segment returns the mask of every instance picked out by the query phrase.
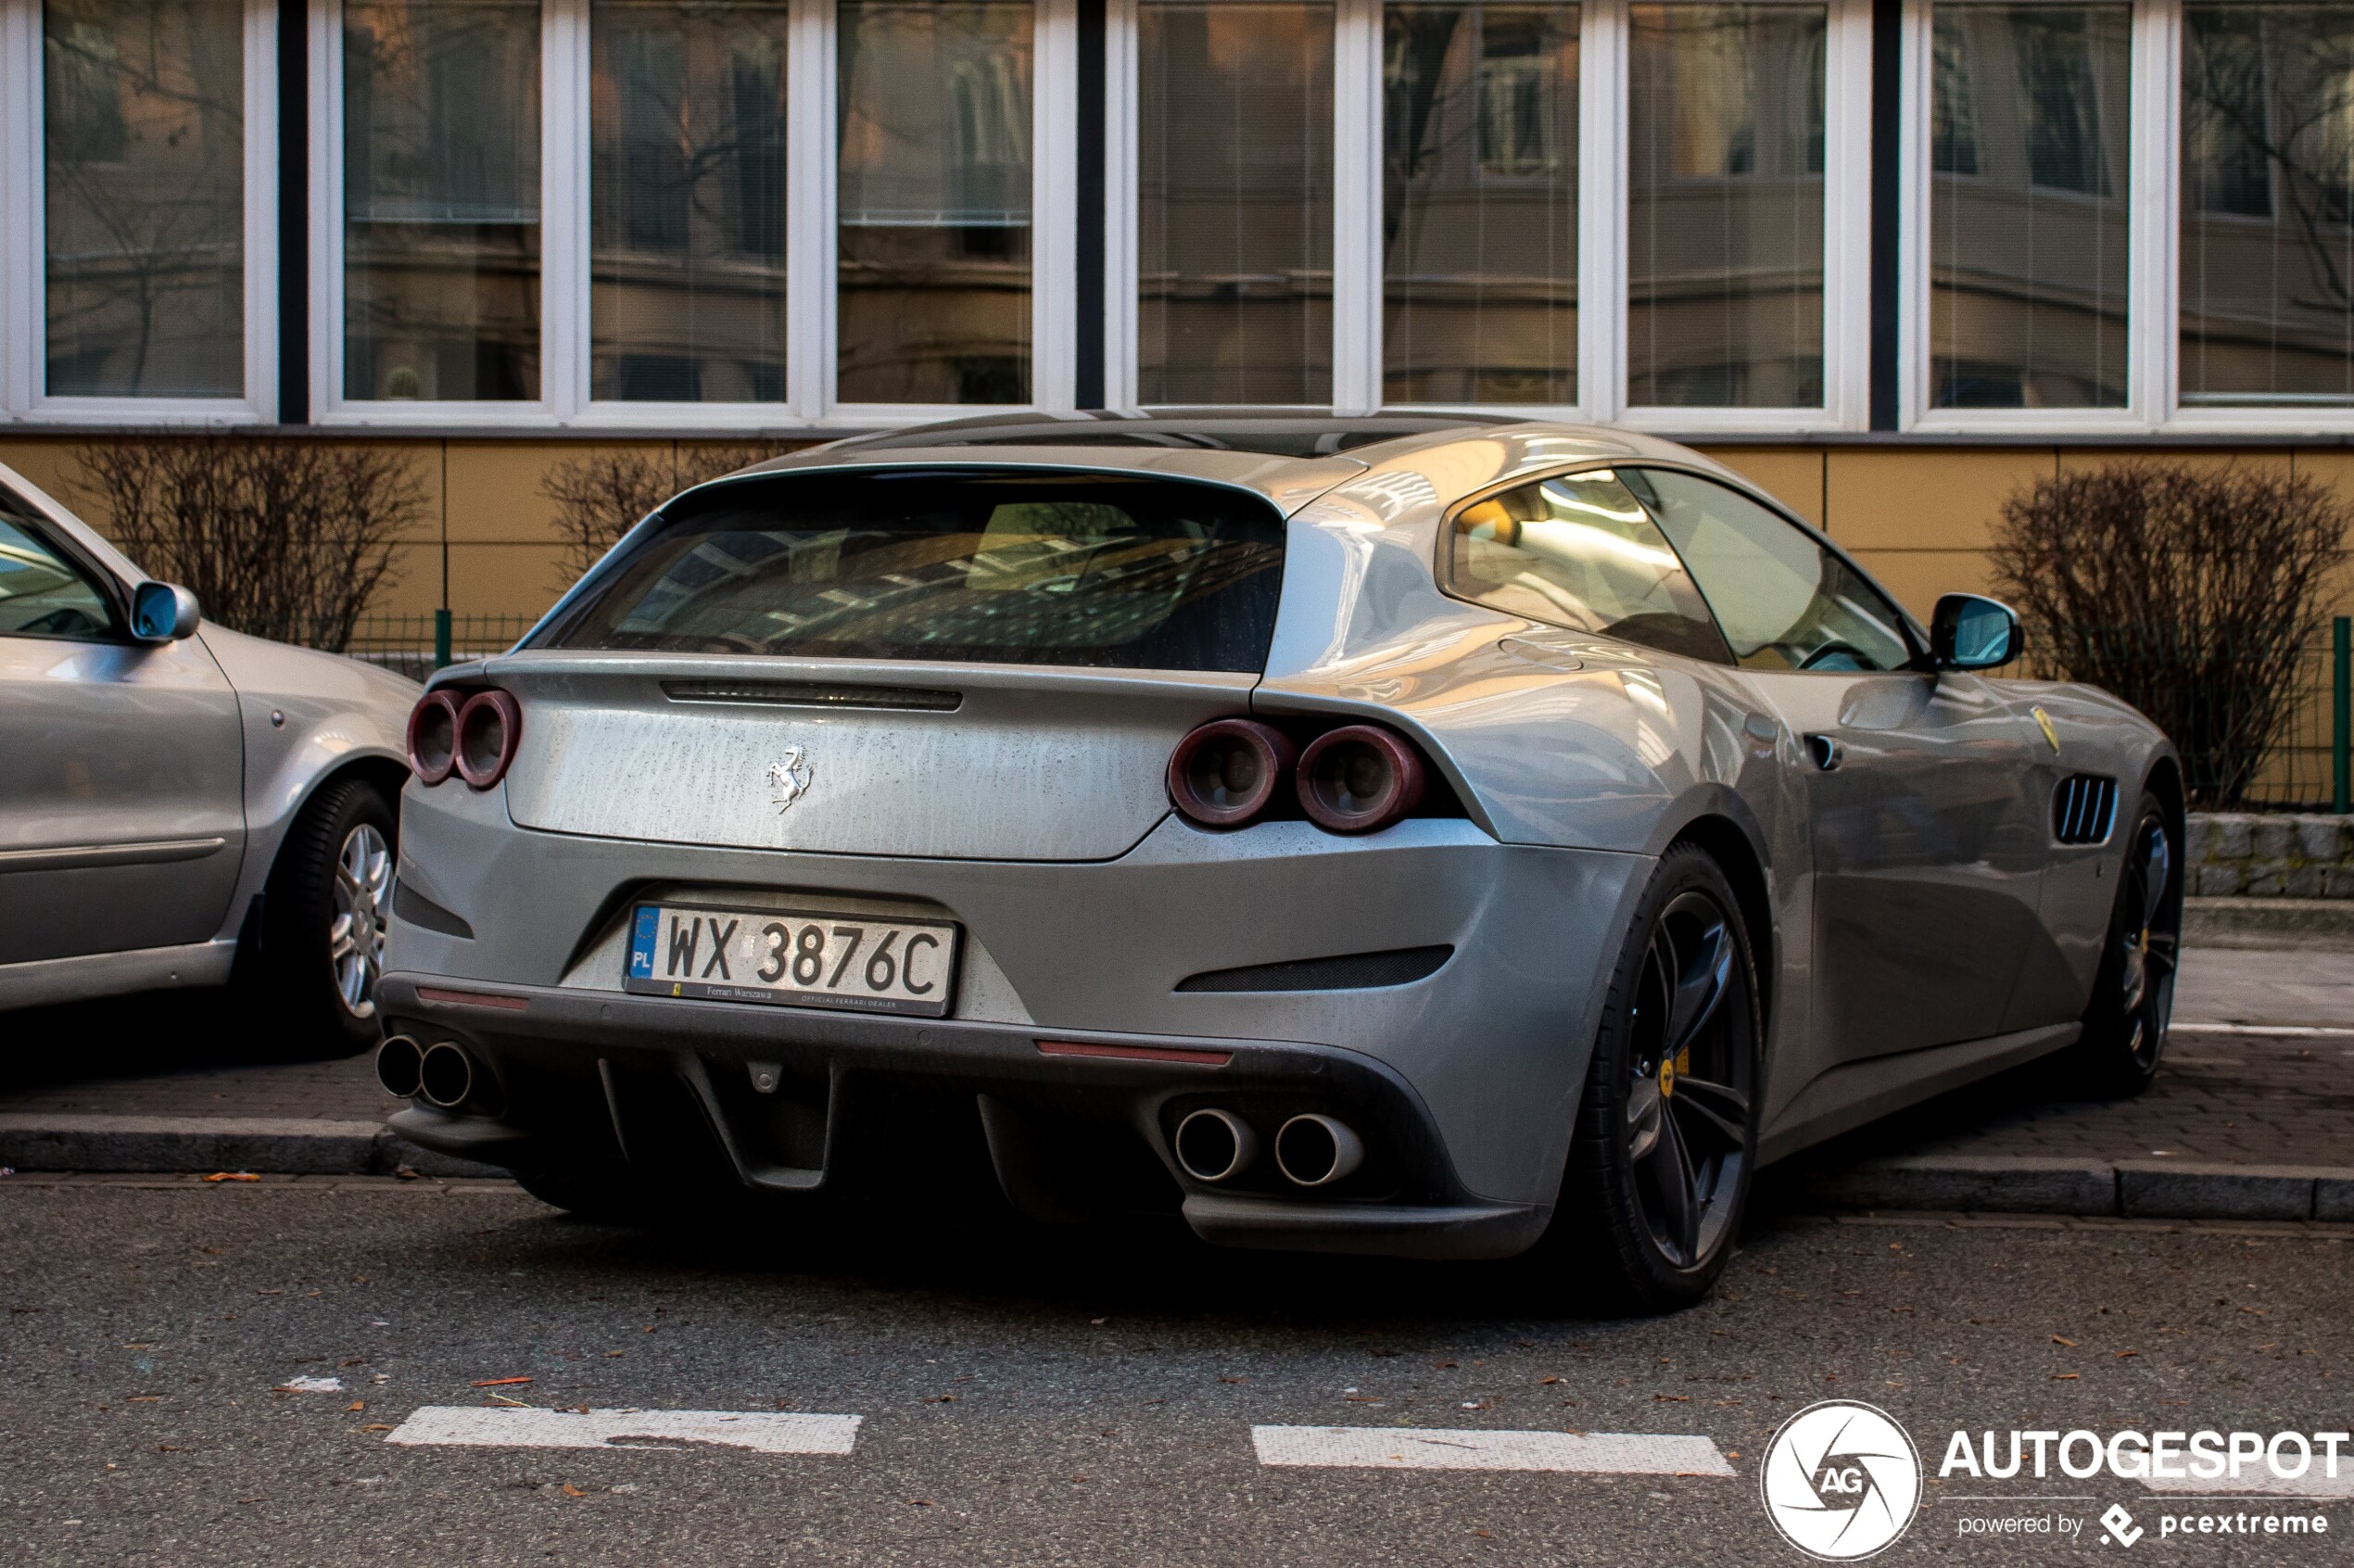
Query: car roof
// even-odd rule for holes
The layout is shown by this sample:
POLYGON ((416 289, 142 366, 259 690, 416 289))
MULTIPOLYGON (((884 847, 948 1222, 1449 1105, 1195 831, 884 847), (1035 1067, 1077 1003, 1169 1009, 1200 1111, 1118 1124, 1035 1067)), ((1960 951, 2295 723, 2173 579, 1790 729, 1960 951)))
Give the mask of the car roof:
POLYGON ((1524 422, 1511 417, 1474 413, 1424 413, 1350 417, 1235 408, 1157 411, 1149 414, 1098 411, 1057 414, 1020 413, 955 420, 838 440, 822 449, 831 454, 945 447, 1053 446, 1215 450, 1302 459, 1330 457, 1403 437, 1524 422))

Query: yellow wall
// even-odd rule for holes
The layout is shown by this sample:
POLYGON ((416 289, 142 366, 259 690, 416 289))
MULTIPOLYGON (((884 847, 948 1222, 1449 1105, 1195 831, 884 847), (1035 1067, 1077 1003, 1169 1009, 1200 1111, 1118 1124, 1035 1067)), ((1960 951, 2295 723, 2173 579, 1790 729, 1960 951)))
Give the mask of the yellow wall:
MULTIPOLYGON (((2037 478, 2070 467, 2139 454, 2197 462, 2283 463, 2315 474, 2354 499, 2354 452, 2337 449, 2137 453, 2084 449, 1863 446, 1825 448, 1737 446, 1702 449, 1761 485, 1854 552, 1865 566, 1924 619, 1939 593, 1988 587, 1985 549, 2003 499, 2037 478)), ((424 613, 443 604, 442 564, 447 550, 449 606, 459 614, 537 614, 561 591, 563 546, 542 483, 556 463, 621 448, 675 458, 682 443, 372 438, 406 455, 426 498, 426 518, 401 549, 396 581, 372 608, 384 613, 424 613)), ((0 436, 0 458, 104 529, 108 521, 76 487, 76 449, 104 436, 0 436)))

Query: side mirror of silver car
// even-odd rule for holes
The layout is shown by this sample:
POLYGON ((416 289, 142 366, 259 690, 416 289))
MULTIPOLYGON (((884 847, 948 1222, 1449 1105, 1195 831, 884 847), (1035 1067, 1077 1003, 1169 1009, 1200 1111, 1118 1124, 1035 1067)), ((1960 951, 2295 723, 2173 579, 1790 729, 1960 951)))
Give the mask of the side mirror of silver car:
POLYGON ((161 644, 182 639, 196 634, 202 615, 197 598, 186 588, 151 580, 141 583, 133 589, 131 618, 133 639, 142 643, 161 644))
POLYGON ((2007 605, 1990 598, 1968 594, 1942 595, 1934 608, 1930 630, 1932 662, 1938 669, 1968 670, 1992 669, 2011 662, 2024 651, 2024 635, 2017 615, 2007 605))

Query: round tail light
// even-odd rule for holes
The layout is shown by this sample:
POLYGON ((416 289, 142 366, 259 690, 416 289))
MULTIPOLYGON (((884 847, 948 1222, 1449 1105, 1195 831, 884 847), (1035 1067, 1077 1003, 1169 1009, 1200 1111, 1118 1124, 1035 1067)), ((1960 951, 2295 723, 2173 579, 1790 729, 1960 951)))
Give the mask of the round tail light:
POLYGON ((459 701, 445 689, 425 693, 412 711, 409 720, 407 735, 408 756, 416 778, 423 785, 433 786, 447 780, 455 767, 460 709, 459 701))
POLYGON ((1329 731, 1310 742, 1299 759, 1297 788, 1303 810, 1319 825, 1334 832, 1355 833, 1382 829, 1405 816, 1420 803, 1425 789, 1424 763, 1412 746, 1395 733, 1373 725, 1354 725, 1329 731))
POLYGON ((460 776, 475 790, 487 790, 498 782, 513 760, 520 735, 520 709, 512 694, 494 689, 479 691, 469 697, 459 710, 456 727, 455 767, 460 776))
POLYGON ((1288 736, 1270 726, 1247 719, 1227 718, 1208 723, 1186 734, 1171 757, 1168 771, 1168 790, 1178 809, 1189 819, 1209 827, 1237 827, 1253 820, 1266 809, 1288 775, 1297 752, 1288 736))

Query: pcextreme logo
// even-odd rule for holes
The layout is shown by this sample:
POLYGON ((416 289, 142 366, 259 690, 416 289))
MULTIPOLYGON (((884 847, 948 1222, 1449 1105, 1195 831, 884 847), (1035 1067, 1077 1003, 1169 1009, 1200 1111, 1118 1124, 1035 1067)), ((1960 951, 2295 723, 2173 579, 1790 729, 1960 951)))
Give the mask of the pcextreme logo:
POLYGON ((1870 1557, 1896 1541, 1911 1524, 1920 1500, 1924 1468, 1908 1433, 1887 1413, 1867 1404, 1832 1399, 1800 1410, 1780 1427, 1767 1448, 1761 1477, 1762 1502, 1778 1532, 1797 1549, 1823 1562, 1850 1562, 1870 1557))

